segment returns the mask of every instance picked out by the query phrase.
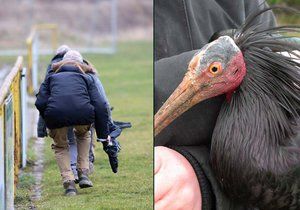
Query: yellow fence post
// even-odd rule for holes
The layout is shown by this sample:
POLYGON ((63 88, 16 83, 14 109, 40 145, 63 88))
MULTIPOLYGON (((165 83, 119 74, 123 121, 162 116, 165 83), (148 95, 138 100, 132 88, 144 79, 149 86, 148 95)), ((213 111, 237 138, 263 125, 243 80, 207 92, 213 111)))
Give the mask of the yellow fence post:
POLYGON ((0 209, 5 209, 5 200, 6 202, 5 195, 5 163, 4 158, 5 160, 4 142, 4 106, 3 102, 0 106, 0 209))
POLYGON ((0 180, 0 207, 6 209, 12 209, 15 192, 16 185, 18 180, 18 176, 21 158, 21 102, 20 83, 23 60, 22 56, 17 58, 15 65, 6 77, 0 88, 0 126, 1 135, 0 133, 2 148, 4 148, 4 161, 0 162, 0 173, 5 174, 5 178, 3 186, 1 184, 1 175, 0 180))
POLYGON ((31 95, 33 93, 32 76, 32 63, 33 59, 32 52, 32 47, 33 37, 35 33, 34 29, 30 34, 30 35, 27 39, 26 41, 28 53, 27 57, 28 67, 28 73, 27 71, 28 79, 28 91, 31 95))
POLYGON ((21 116, 20 97, 21 97, 20 92, 20 78, 22 66, 18 66, 19 70, 14 78, 10 87, 13 97, 13 103, 14 123, 14 139, 15 143, 14 154, 14 161, 15 169, 14 167, 15 175, 15 187, 18 180, 18 176, 21 160, 21 116))
POLYGON ((35 65, 33 62, 34 56, 33 48, 35 44, 34 42, 35 42, 36 35, 41 31, 46 30, 50 30, 51 32, 51 39, 52 49, 54 52, 57 47, 58 43, 58 28, 56 24, 46 23, 48 24, 37 24, 32 27, 30 34, 27 39, 26 41, 28 53, 28 70, 27 68, 28 74, 28 78, 27 82, 28 86, 28 90, 29 94, 33 94, 35 90, 34 89, 33 85, 37 78, 33 78, 34 75, 32 71, 33 71, 33 66, 35 65))

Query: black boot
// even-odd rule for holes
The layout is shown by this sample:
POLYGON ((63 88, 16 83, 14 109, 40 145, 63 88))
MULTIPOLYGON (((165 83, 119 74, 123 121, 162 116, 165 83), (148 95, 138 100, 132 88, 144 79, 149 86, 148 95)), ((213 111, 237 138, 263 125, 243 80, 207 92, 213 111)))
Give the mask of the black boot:
POLYGON ((83 170, 79 169, 78 171, 79 183, 79 187, 82 188, 86 188, 93 187, 93 184, 88 177, 88 170, 83 170))
POLYGON ((75 182, 72 180, 67 180, 69 181, 65 181, 63 184, 64 190, 65 188, 65 195, 68 196, 73 196, 77 195, 77 190, 75 186, 75 182))

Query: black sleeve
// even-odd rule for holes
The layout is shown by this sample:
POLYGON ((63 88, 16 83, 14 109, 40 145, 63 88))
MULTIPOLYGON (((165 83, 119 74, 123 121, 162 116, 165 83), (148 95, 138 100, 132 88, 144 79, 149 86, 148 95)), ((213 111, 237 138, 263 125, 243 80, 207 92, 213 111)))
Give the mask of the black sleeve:
POLYGON ((202 199, 202 210, 250 210, 250 209, 230 200, 222 191, 214 175, 209 163, 209 151, 208 147, 204 146, 170 146, 171 149, 173 149, 183 155, 189 162, 193 168, 197 177, 199 183, 202 199))
POLYGON ((52 64, 48 64, 48 66, 46 71, 45 80, 49 74, 52 73, 52 64))
POLYGON ((46 125, 44 120, 41 116, 40 114, 37 125, 37 136, 40 138, 45 138, 43 137, 47 136, 47 130, 46 125))
POLYGON ((44 118, 44 112, 47 106, 48 100, 50 96, 50 89, 49 85, 50 77, 47 77, 43 83, 41 85, 39 91, 37 95, 37 99, 36 100, 35 105, 39 111, 41 116, 44 118))
MULTIPOLYGON (((42 138, 46 136, 47 136, 47 134, 46 125, 44 120, 41 115, 40 113, 39 118, 37 125, 37 131, 38 137, 42 138)), ((53 73, 52 70, 51 66, 53 65, 49 64, 46 70, 46 72, 45 77, 43 82, 46 82, 47 78, 53 73)))
POLYGON ((109 134, 109 124, 110 120, 108 106, 107 102, 100 93, 97 88, 96 83, 94 79, 91 75, 88 75, 90 79, 89 88, 89 94, 91 102, 95 109, 95 127, 98 139, 107 139, 107 138, 109 134))

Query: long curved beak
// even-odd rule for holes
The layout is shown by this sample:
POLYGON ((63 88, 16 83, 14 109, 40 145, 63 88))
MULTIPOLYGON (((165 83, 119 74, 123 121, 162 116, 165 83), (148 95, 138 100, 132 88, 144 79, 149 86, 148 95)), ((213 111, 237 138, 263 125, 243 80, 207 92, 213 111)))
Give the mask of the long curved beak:
POLYGON ((183 80, 163 105, 155 115, 154 124, 154 135, 156 136, 166 127, 173 121, 182 114, 196 104, 206 99, 207 97, 199 91, 200 90, 194 86, 192 80, 192 76, 189 71, 183 79, 183 80))

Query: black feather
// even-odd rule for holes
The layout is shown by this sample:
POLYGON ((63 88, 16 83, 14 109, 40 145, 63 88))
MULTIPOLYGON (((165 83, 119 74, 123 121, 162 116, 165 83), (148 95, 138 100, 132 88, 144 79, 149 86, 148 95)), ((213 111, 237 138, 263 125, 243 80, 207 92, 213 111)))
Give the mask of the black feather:
POLYGON ((229 103, 225 102, 220 113, 213 133, 211 151, 211 163, 216 176, 224 190, 231 198, 261 209, 300 209, 300 149, 297 145, 297 135, 299 131, 300 99, 300 64, 295 61, 300 61, 300 56, 293 51, 300 51, 300 44, 288 41, 290 33, 300 32, 300 26, 284 26, 269 28, 261 28, 262 24, 253 25, 254 20, 260 15, 272 9, 276 9, 280 7, 270 7, 257 12, 250 15, 242 26, 236 30, 233 36, 235 42, 244 55, 247 71, 245 78, 240 86, 233 95, 229 103), (294 58, 285 56, 277 52, 287 52, 293 54, 294 58))

